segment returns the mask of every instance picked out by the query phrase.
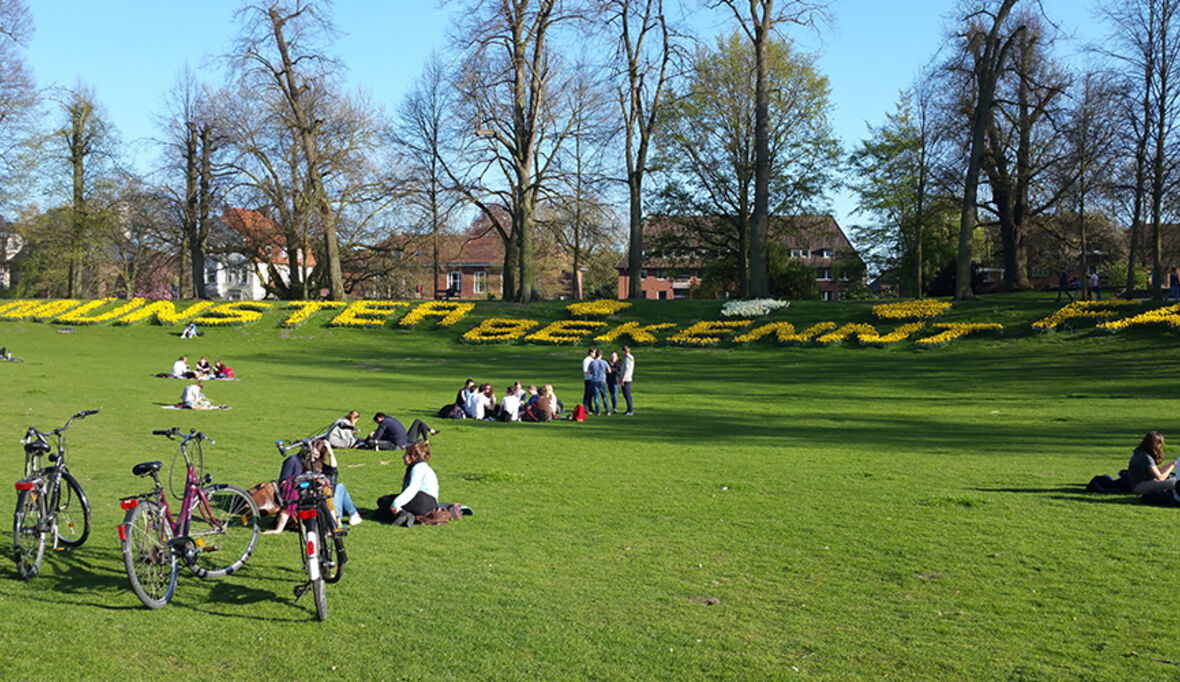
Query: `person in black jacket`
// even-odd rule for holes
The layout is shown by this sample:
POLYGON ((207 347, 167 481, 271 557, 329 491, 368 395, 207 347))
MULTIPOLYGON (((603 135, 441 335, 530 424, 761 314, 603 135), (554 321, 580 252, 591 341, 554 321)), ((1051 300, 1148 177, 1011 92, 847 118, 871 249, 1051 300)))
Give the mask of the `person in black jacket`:
POLYGON ((420 419, 415 419, 408 432, 399 420, 382 412, 377 412, 372 419, 378 426, 365 440, 366 447, 382 450, 400 450, 405 448, 408 443, 426 440, 428 435, 436 435, 438 431, 430 427, 420 419))

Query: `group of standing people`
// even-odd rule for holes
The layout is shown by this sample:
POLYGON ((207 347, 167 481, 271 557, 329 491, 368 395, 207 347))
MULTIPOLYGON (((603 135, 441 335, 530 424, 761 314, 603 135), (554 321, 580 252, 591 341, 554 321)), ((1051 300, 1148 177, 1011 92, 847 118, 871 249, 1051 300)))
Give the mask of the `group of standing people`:
POLYGON ((633 413, 631 390, 635 361, 628 346, 623 346, 621 358, 618 352, 611 352, 608 360, 604 360, 602 349, 591 347, 582 363, 585 386, 582 403, 587 412, 596 415, 602 414, 609 415, 618 413, 618 395, 621 390, 626 403, 626 410, 623 414, 630 417, 633 413))
MULTIPOLYGON (((1074 300, 1072 290, 1081 290, 1081 283, 1075 275, 1063 269, 1059 274, 1059 284, 1057 294, 1057 302, 1060 302, 1062 294, 1066 295, 1072 304, 1074 300)), ((1093 270, 1088 276, 1088 293, 1093 296, 1094 300, 1101 300, 1100 289, 1100 278, 1097 270, 1093 270)))

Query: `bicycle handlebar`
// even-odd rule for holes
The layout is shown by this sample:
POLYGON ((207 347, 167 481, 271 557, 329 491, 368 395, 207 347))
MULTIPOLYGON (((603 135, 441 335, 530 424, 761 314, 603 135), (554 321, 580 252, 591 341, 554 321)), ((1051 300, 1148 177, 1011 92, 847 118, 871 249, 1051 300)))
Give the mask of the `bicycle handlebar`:
POLYGON ((153 435, 165 436, 172 440, 174 436, 181 436, 183 440, 182 445, 186 444, 191 440, 203 440, 215 445, 215 441, 202 432, 191 430, 186 434, 178 427, 174 426, 167 430, 161 430, 159 429, 151 431, 153 435))
POLYGON ((48 436, 59 436, 68 429, 75 419, 83 419, 88 416, 99 413, 100 409, 86 409, 78 412, 71 416, 63 426, 54 429, 48 432, 42 432, 38 430, 32 425, 29 426, 24 438, 20 441, 23 443, 31 442, 34 437, 38 437, 44 439, 48 436))

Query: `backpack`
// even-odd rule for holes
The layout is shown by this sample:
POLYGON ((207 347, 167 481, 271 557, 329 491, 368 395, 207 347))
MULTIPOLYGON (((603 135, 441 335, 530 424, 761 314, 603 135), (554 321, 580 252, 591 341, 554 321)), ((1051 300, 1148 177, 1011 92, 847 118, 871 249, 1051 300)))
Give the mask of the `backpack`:
POLYGON ((585 408, 583 404, 579 404, 575 406, 572 412, 572 420, 579 422, 584 422, 586 419, 587 413, 585 408))
POLYGON ((438 418, 443 419, 462 419, 466 416, 463 408, 455 404, 446 404, 438 412, 438 418))

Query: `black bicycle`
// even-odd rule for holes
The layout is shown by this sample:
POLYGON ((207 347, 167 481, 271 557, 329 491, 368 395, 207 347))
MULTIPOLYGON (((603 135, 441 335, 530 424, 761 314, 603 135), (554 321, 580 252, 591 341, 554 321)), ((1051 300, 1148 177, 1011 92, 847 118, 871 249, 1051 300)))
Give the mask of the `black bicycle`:
MULTIPOLYGON (((308 575, 308 581, 294 587, 294 595, 296 601, 310 590, 314 597, 317 620, 324 621, 327 616, 325 584, 339 582, 347 557, 344 542, 347 531, 337 523, 336 517, 330 505, 332 485, 327 476, 317 472, 308 472, 295 477, 290 483, 296 496, 296 516, 299 526, 301 562, 308 575)), ((298 448, 304 452, 311 447, 312 438, 287 442, 275 441, 280 455, 287 456, 289 451, 298 448)))
POLYGON ((81 486, 68 470, 65 433, 75 419, 82 419, 99 411, 93 408, 76 413, 62 426, 47 433, 30 426, 21 442, 24 446, 25 458, 24 477, 15 483, 17 499, 13 530, 14 554, 20 578, 28 580, 36 575, 42 563, 47 538, 52 538, 53 550, 71 549, 82 545, 90 534, 91 508, 81 486), (43 458, 47 457, 50 466, 43 466, 43 458))

